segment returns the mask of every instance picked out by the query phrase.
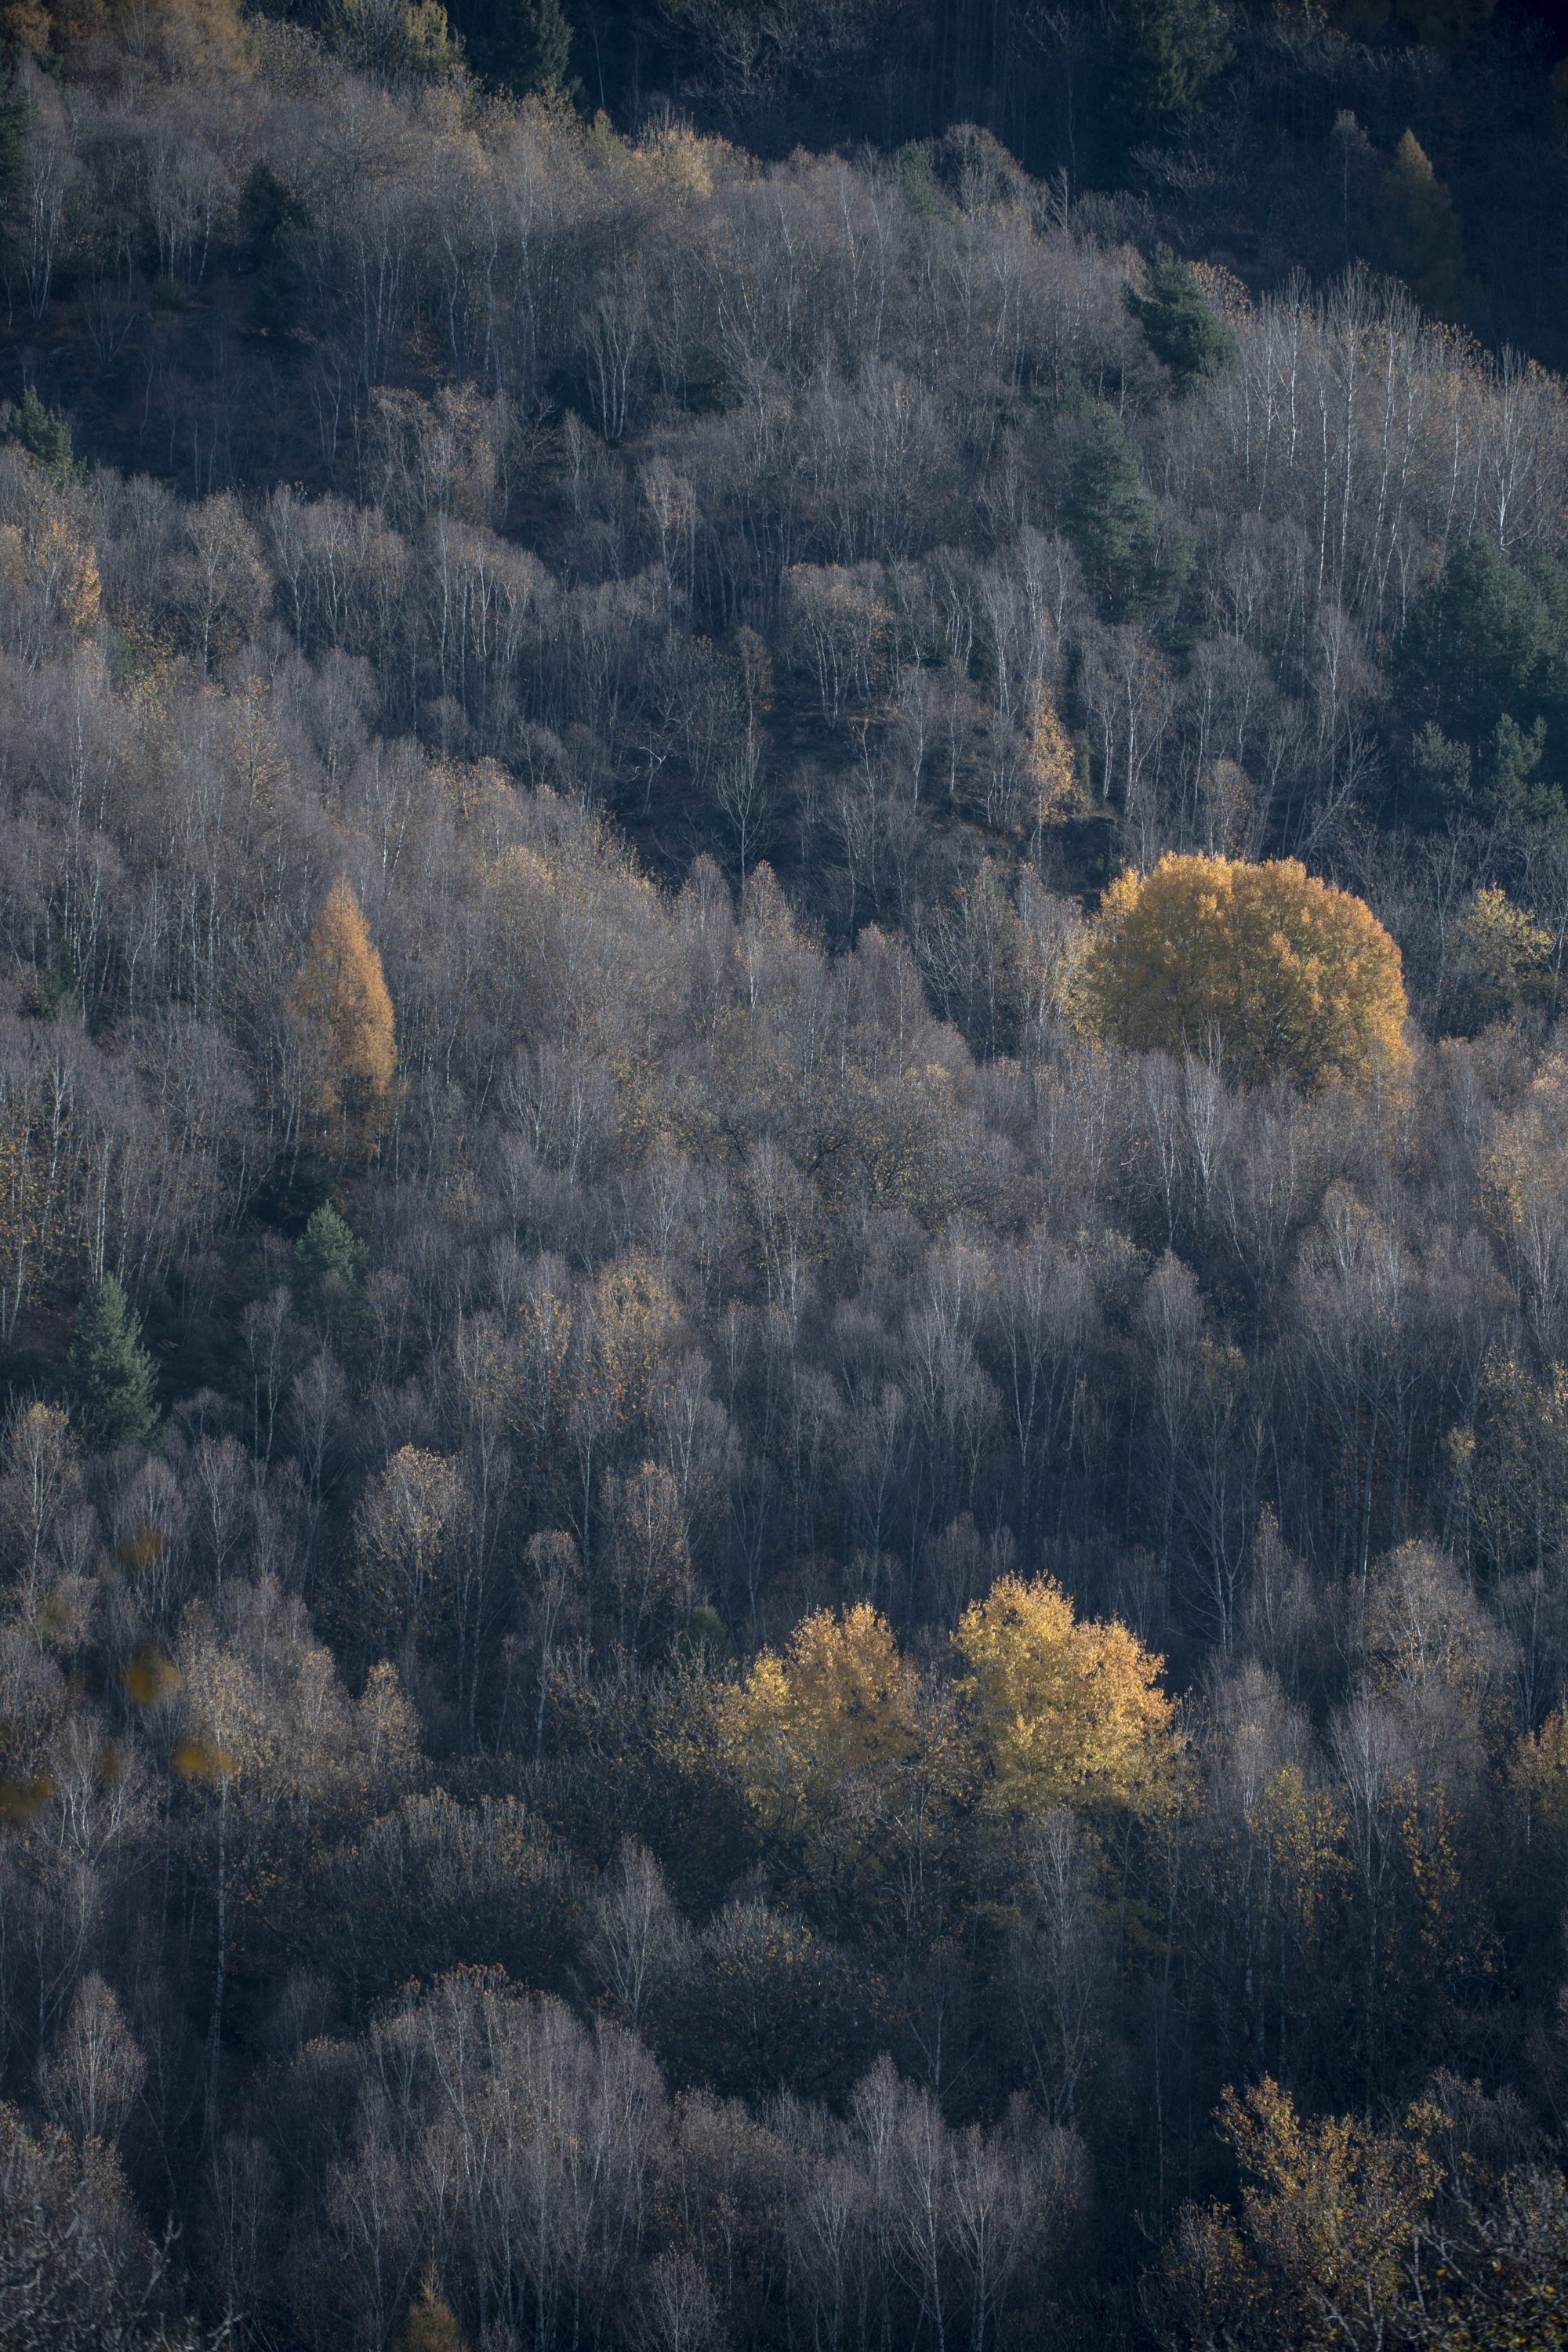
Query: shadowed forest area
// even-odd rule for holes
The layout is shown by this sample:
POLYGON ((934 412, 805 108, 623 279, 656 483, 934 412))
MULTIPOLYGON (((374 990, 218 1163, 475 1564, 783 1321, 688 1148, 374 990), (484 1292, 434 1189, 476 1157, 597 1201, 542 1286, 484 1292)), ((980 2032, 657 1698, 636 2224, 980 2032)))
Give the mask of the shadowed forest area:
POLYGON ((6 384, 0 480, 0 2340, 37 2352, 692 2352, 1555 2345, 1568 2278, 1568 408, 1562 382, 1568 89, 1545 18, 1123 0, 1106 7, 440 6, 380 0, 237 22, 218 0, 4 0, 0 223, 6 384))

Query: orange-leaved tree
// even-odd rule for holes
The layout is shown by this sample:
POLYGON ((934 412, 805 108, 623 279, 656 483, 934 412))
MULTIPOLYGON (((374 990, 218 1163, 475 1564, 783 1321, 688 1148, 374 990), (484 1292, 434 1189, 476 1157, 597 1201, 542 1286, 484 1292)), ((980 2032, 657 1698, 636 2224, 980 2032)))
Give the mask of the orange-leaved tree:
POLYGON ((1144 1805, 1159 1800, 1176 1751, 1172 1703, 1155 1685, 1163 1661, 1149 1653, 1122 1622, 1077 1621, 1070 1600, 1052 1580, 1006 1577, 964 1612, 952 1641, 970 1671, 960 1687, 973 1704, 976 1733, 991 1771, 988 1803, 1037 1818, 1060 1802, 1144 1805))
POLYGON ((391 1106, 396 1063, 395 1020, 381 962, 352 886, 341 876, 333 884, 310 937, 305 962, 295 982, 290 1001, 315 1053, 314 1107, 340 1150, 356 1143, 374 1150, 391 1106))
POLYGON ((1096 921, 1086 976, 1087 1003, 1097 1026, 1130 1047, 1211 1054, 1233 1075, 1253 1083, 1282 1076, 1310 1088, 1338 1081, 1361 1088, 1398 1086, 1411 1060, 1403 1034, 1406 1005, 1399 949, 1363 901, 1312 877, 1295 859, 1250 864, 1226 858, 1168 854, 1149 876, 1128 871, 1108 890, 1096 921))

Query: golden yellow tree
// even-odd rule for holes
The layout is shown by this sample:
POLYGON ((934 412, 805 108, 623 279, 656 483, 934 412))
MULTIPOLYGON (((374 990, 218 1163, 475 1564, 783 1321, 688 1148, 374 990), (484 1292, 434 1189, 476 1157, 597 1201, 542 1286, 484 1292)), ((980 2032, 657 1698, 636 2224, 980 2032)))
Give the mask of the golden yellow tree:
POLYGON ((1053 1580, 1003 1577, 985 1599, 969 1605, 952 1639, 969 1671, 961 1687, 974 1706, 976 1731, 991 1769, 991 1804, 1038 1817, 1059 1802, 1142 1804, 1156 1801, 1169 1777, 1175 1744, 1172 1702, 1155 1686, 1163 1665, 1121 1622, 1077 1621, 1070 1600, 1053 1580))
POLYGON ((1499 887, 1479 890, 1451 936, 1443 1009, 1468 1031, 1503 1016, 1521 1003, 1550 1002, 1557 993, 1557 976, 1552 969, 1554 939, 1528 911, 1515 905, 1499 887))
POLYGON ((306 958, 292 992, 291 1004, 317 1053, 315 1107, 340 1150, 356 1142, 372 1149, 378 1140, 392 1102, 396 1057, 395 1016, 381 962, 351 885, 342 877, 333 885, 310 935, 306 958))
POLYGON ((1108 890, 1094 928, 1086 976, 1087 1001, 1099 1028, 1131 1048, 1212 1053, 1237 1077, 1255 1082, 1283 1076, 1311 1088, 1337 1080, 1360 1088, 1402 1085, 1411 1059, 1403 1034, 1406 1005, 1399 949, 1363 901, 1307 874, 1295 859, 1259 864, 1171 854, 1146 877, 1129 870, 1108 890))
POLYGON ((865 1602, 839 1613, 825 1608, 810 1614, 797 1626, 783 1655, 764 1650, 751 1669, 739 1701, 750 1801, 770 1830, 790 1832, 802 1816, 818 1811, 836 1785, 852 1774, 883 1783, 913 1756, 917 1743, 916 1678, 885 1619, 865 1602))
POLYGON ((395 2352, 461 2352, 461 2341, 458 2324, 446 2300, 433 2262, 425 2272, 418 2301, 410 2305, 403 2330, 395 2342, 395 2352))
POLYGON ((1028 767, 1037 793, 1037 824, 1043 824, 1070 814, 1078 797, 1076 760, 1073 745, 1049 693, 1042 686, 1036 697, 1029 742, 1028 767))
POLYGON ((1244 2170, 1241 2229, 1221 2206, 1184 2209, 1167 2251, 1163 2275, 1184 2337, 1242 2347, 1382 2341, 1402 2286, 1405 2264, 1421 2212, 1436 2185, 1436 2172, 1423 2140, 1444 2121, 1433 2107, 1412 2108, 1403 2133, 1384 2132, 1354 2116, 1301 2119, 1289 2095, 1267 2075, 1239 2098, 1227 2088, 1219 2112, 1222 2129, 1244 2170))

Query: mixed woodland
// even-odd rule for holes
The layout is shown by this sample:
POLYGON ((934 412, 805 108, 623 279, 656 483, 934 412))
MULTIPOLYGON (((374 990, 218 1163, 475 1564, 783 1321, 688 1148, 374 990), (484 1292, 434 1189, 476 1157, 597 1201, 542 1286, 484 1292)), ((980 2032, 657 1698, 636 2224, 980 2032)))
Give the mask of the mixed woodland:
POLYGON ((218 0, 4 0, 0 89, 0 2340, 30 2352, 671 2352, 1560 2344, 1568 2246, 1568 1059, 1559 1029, 1568 940, 1568 89, 1544 18, 1122 0, 1103 7, 453 6, 376 0, 238 19, 218 0))

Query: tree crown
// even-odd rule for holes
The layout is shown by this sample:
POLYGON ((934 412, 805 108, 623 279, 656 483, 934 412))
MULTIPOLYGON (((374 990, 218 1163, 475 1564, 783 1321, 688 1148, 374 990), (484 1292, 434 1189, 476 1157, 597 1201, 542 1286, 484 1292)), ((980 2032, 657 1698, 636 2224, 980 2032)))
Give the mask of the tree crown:
POLYGON ((1281 1076, 1309 1088, 1337 1081, 1358 1087, 1403 1082, 1410 1061, 1403 1033, 1406 1004, 1399 949, 1363 901, 1311 876, 1295 859, 1249 864, 1226 858, 1168 854, 1147 877, 1128 870, 1105 896, 1091 942, 1085 982, 1090 1014, 1100 1028, 1131 1048, 1209 1054, 1245 1082, 1265 1082, 1281 1076))

